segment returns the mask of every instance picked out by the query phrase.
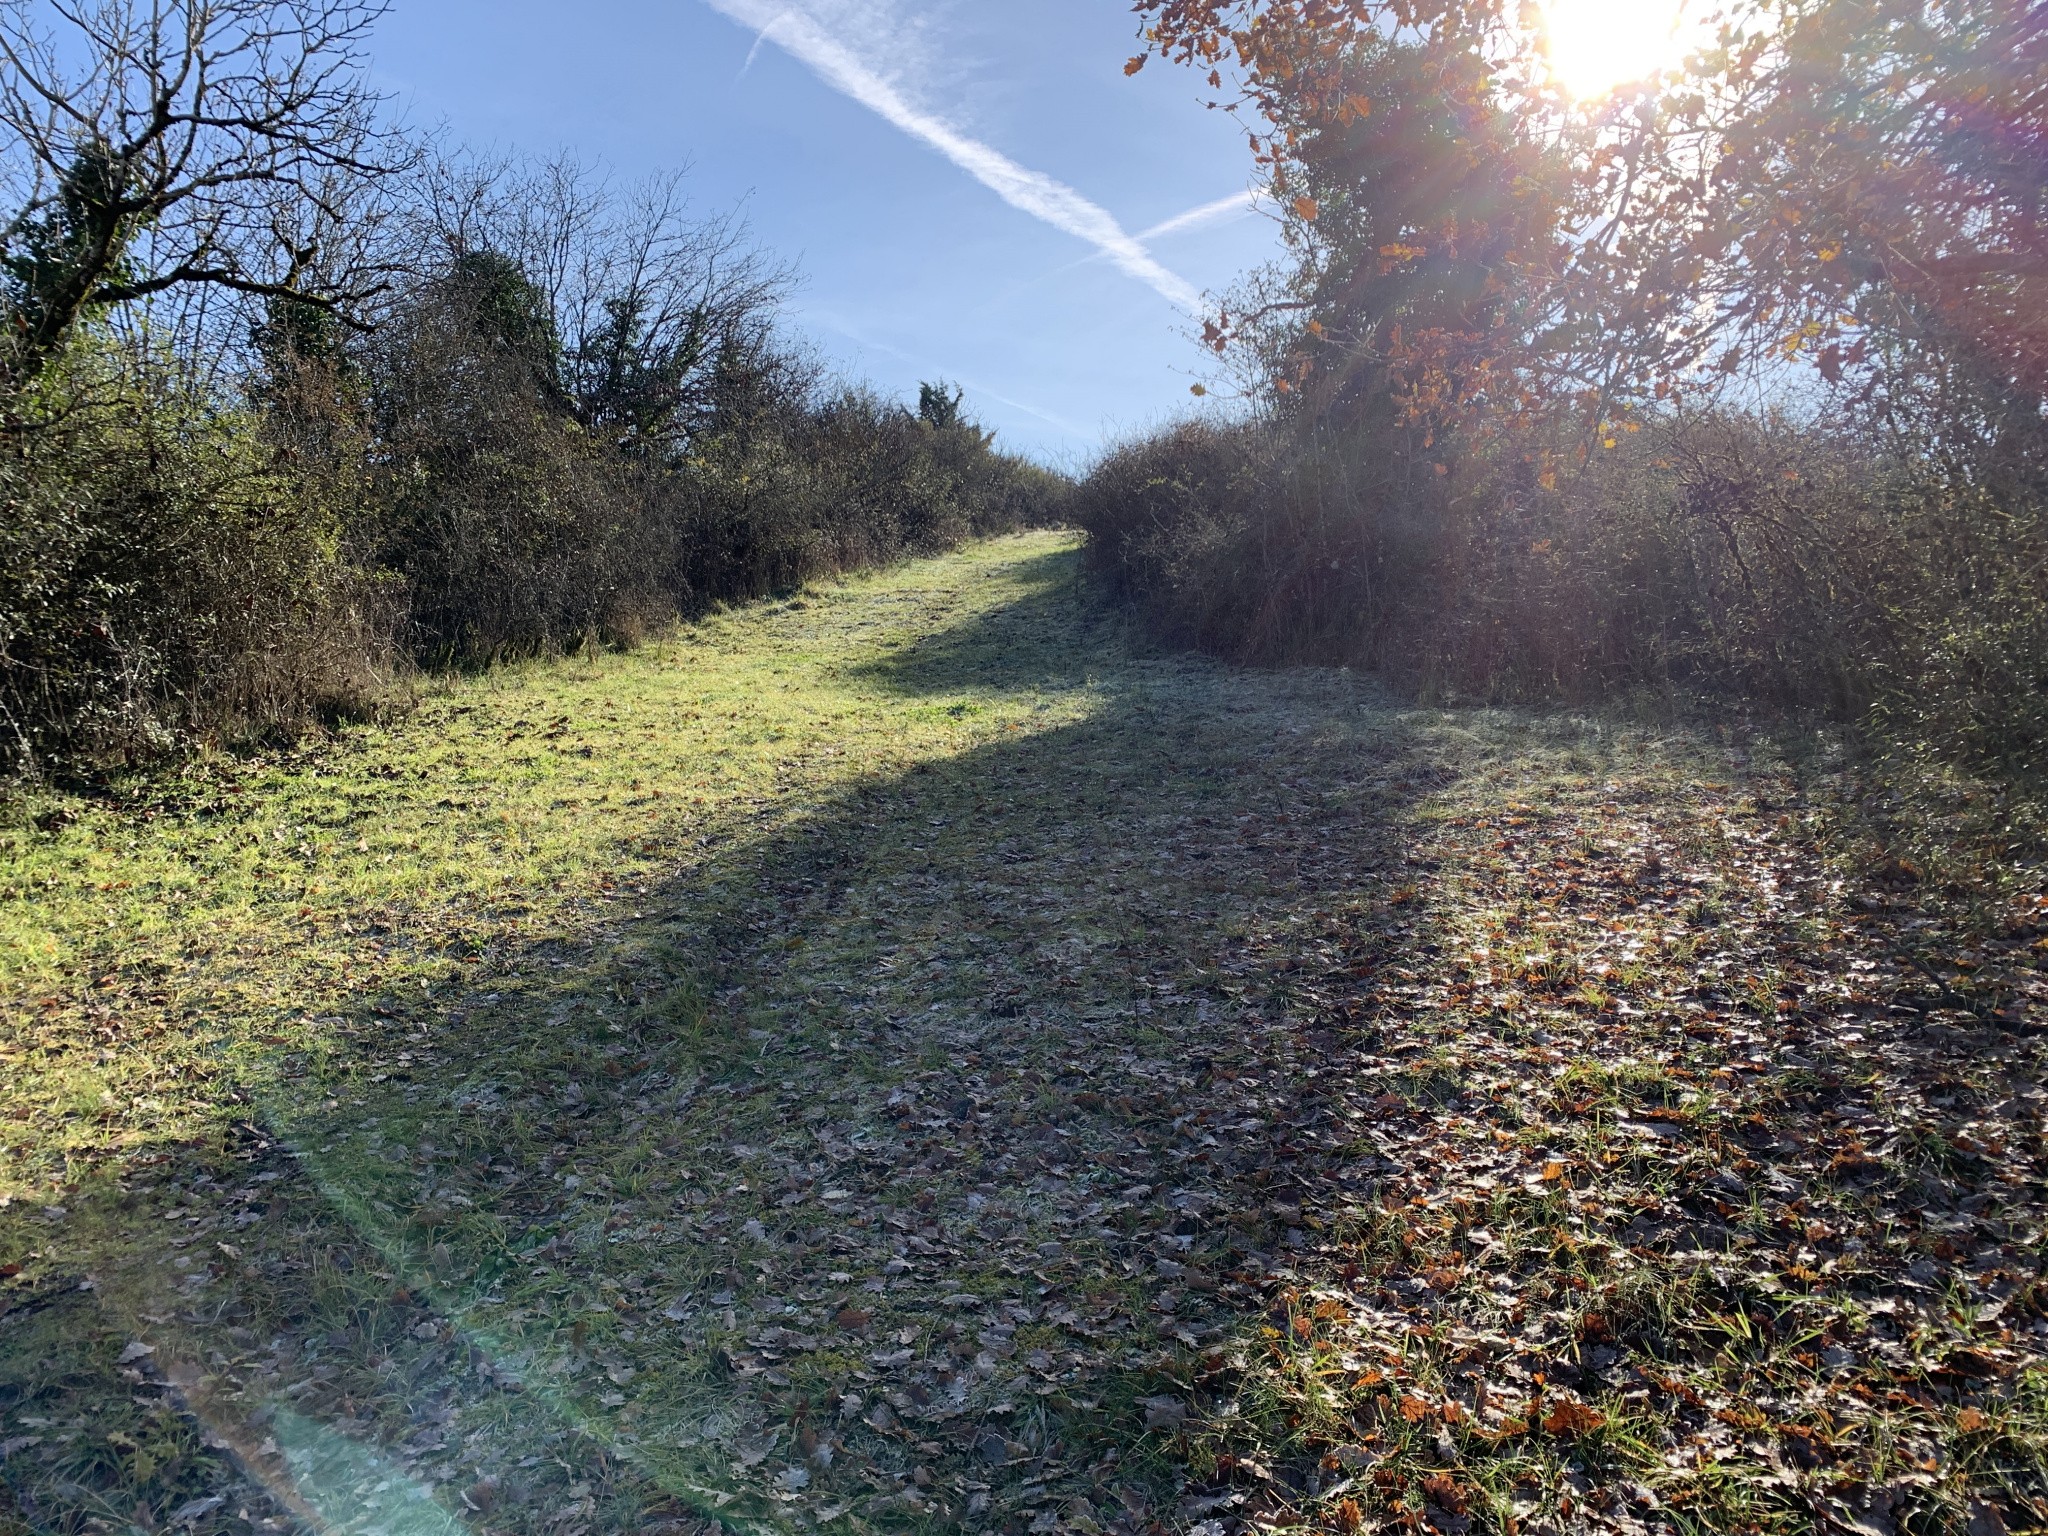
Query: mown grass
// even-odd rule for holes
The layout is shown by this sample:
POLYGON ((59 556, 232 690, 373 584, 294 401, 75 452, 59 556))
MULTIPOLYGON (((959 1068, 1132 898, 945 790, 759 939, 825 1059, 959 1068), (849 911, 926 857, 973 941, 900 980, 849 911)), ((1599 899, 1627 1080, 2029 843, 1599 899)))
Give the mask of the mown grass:
POLYGON ((2043 1477, 2038 1250, 2023 1049, 1952 998, 2025 978, 2018 938, 1927 996, 1887 920, 1849 916, 1772 763, 1735 765, 1727 745, 1571 718, 1405 709, 1340 671, 1245 672, 1144 653, 1077 583, 1070 542, 1031 535, 719 617, 663 645, 441 686, 410 721, 270 762, 216 760, 112 802, 46 803, 5 835, 0 1196, 0 1530, 257 1532, 302 1521, 349 1530, 1113 1530, 1283 1528, 1811 1530, 1846 1517, 1917 1531, 2025 1515, 2043 1477))
MULTIPOLYGON (((938 595, 890 576, 810 590, 791 600, 708 620, 674 641, 632 653, 523 665, 435 687, 416 713, 392 728, 366 727, 304 754, 200 761, 175 778, 146 780, 116 800, 37 800, 0 833, 0 976, 5 978, 6 1139, 0 1197, 28 1200, 115 1149, 194 1134, 238 1108, 232 1086, 276 1059, 279 1043, 250 1035, 318 1010, 319 1001, 380 988, 401 999, 457 987, 496 954, 628 916, 657 880, 737 839, 766 840, 840 785, 889 776, 1011 733, 1063 725, 1091 706, 1083 679, 1024 694, 975 688, 970 657, 952 659, 960 687, 942 699, 901 699, 857 670, 1015 596, 1019 554, 1056 559, 1044 536, 978 546, 957 585, 938 595)), ((317 1030, 290 1036, 290 1044, 318 1052, 317 1030)))
MULTIPOLYGON (((335 1337, 386 1437, 403 1434, 412 1405, 375 1378, 422 1318, 427 1295, 451 1309, 497 1290, 509 1310, 550 1287, 510 1270, 517 1235, 420 1198, 416 1169, 471 1155, 510 1171, 544 1161, 559 1129, 552 1116, 455 1094, 419 1108, 424 1072, 459 1068, 488 1081, 613 1083, 657 1046, 679 1070, 719 1070, 744 1057, 746 1002, 712 1004, 703 980, 720 958, 701 943, 723 906, 752 896, 750 857, 856 784, 888 782, 979 746, 1071 724, 1097 707, 1073 636, 1074 673, 980 686, 972 651, 924 658, 943 689, 906 694, 886 670, 925 639, 1042 593, 1068 559, 1057 537, 978 545, 932 582, 929 566, 832 585, 703 622, 668 643, 436 685, 411 718, 288 756, 207 760, 108 800, 39 800, 0 835, 0 1196, 17 1296, 93 1279, 115 1337, 146 1330, 194 1275, 211 1283, 252 1244, 215 1244, 200 1265, 160 1252, 137 1204, 199 1211, 259 1190, 228 1213, 294 1251, 247 1275, 222 1313, 243 1340, 335 1337), (465 1037, 463 1000, 495 1015, 488 1039, 465 1037), (686 926, 673 923, 673 892, 700 873, 686 926), (520 987, 526 1008, 495 1008, 494 977, 520 987), (526 995, 535 971, 560 983, 526 995)), ((653 1140, 633 1136, 589 1172, 620 1203, 675 1185, 673 1164, 653 1140)), ((768 1130, 772 1106, 742 1103, 720 1128, 768 1130)), ((603 1348, 608 1326, 562 1329, 575 1357, 603 1348)), ((557 1401, 543 1440, 580 1411, 557 1401)), ((97 1496, 71 1499, 73 1517, 89 1521, 97 1496)))

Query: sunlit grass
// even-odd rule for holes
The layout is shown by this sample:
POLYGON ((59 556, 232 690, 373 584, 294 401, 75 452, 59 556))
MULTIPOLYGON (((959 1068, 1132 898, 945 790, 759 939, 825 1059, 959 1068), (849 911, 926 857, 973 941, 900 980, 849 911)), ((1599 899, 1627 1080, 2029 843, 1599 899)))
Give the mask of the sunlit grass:
MULTIPOLYGON (((1136 650, 1080 584, 1070 544, 1016 539, 723 617, 636 655, 584 657, 438 687, 414 719, 262 766, 220 760, 119 804, 48 806, 0 852, 8 1073, 0 1082, 2 1300, 64 1310, 61 1331, 0 1307, 0 1387, 35 1435, 103 1414, 114 1433, 40 1439, 8 1473, 65 1508, 64 1536, 144 1500, 160 1528, 192 1491, 230 1478, 184 1410, 325 1520, 510 1531, 792 1529, 809 1521, 917 1533, 1035 1509, 1024 1466, 1059 1445, 1058 1497, 1172 1521, 1189 1473, 1343 1528, 1342 1499, 1502 1531, 1624 1473, 1707 1529, 1799 1530, 1810 1509, 1757 1452, 1671 1461, 1681 1387, 1729 1406, 1708 1432, 1748 1435, 1756 1395, 1815 1381, 1819 1351, 1854 1340, 1883 1298, 1824 1284, 1787 1215, 1769 1134, 1872 1087, 1876 1068, 1787 1054, 1749 1076, 1716 1029, 1696 1040, 1638 1022, 1698 964, 1715 1012, 1749 1033, 1778 1018, 1793 959, 1741 936, 1759 908, 1752 860, 1779 834, 1734 799, 1705 740, 1562 716, 1403 708, 1348 674, 1242 671, 1136 650), (1494 1347, 1540 1320, 1544 1371, 1574 1369, 1599 1421, 1542 1428, 1561 1400, 1494 1347), (1016 1355, 1059 1354, 1063 1376, 976 1376, 983 1325, 1007 1314, 1016 1355), (912 1392, 972 1380, 979 1395, 948 1419, 912 1392), (1696 1263, 1694 1226, 1767 1264, 1696 1263), (1628 1361, 1671 1383, 1650 1397, 1595 1373, 1628 1361), (1165 1199, 1181 1183, 1212 1201, 1185 1225, 1165 1199), (1668 883, 1684 842, 1701 897, 1668 883)), ((2031 1376, 1971 1415, 1894 1404, 1869 1432, 1933 1444, 1979 1488, 2040 1476, 2040 1384, 2031 1376)), ((1867 1248, 1898 1243, 1855 1184, 1818 1167, 1801 1199, 1867 1248)), ((1918 1121, 1885 1156, 1931 1179, 1969 1171, 1985 1154, 1918 1121)), ((1945 1313, 1967 1324, 1983 1302, 1958 1280, 1945 1313)), ((221 1505, 192 1536, 247 1536, 221 1505)))
POLYGON ((27 1198, 76 1159, 195 1131, 203 1121, 236 1112, 234 1082, 288 1051, 331 1052, 317 1015, 336 1000, 378 990, 402 1000, 461 985, 495 950, 577 934, 646 906, 650 880, 739 843, 767 839, 837 787, 1073 720, 1090 707, 1084 680, 1061 692, 982 696, 966 681, 956 696, 902 700, 858 671, 944 624, 1017 598, 1016 567, 1061 548, 1057 535, 987 543, 960 557, 975 569, 936 613, 907 596, 902 572, 817 588, 788 601, 709 619, 673 640, 637 652, 522 665, 432 687, 417 713, 393 726, 361 728, 311 752, 247 760, 214 758, 121 800, 38 803, 42 824, 0 828, 0 1066, 7 1076, 0 1128, 0 1197, 27 1198))

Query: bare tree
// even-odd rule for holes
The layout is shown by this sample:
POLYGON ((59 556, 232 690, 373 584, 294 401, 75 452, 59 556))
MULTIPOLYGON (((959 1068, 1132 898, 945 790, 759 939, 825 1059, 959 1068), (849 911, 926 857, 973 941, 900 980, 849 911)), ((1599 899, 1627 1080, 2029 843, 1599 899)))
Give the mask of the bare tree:
POLYGON ((753 246, 737 216, 692 217, 679 172, 655 175, 621 189, 604 174, 567 157, 531 164, 463 157, 440 161, 413 205, 430 226, 413 245, 437 250, 442 270, 461 271, 485 253, 508 260, 543 304, 554 359, 551 389, 592 436, 635 454, 660 455, 684 441, 709 400, 716 358, 736 346, 751 350, 772 328, 792 275, 753 246))
POLYGON ((709 368, 719 348, 751 344, 770 328, 789 281, 788 273, 765 259, 748 244, 743 227, 733 217, 689 220, 678 174, 647 179, 611 204, 594 239, 579 240, 563 271, 561 299, 569 394, 586 429, 626 447, 651 450, 686 435, 703 403, 709 368))
POLYGON ((380 102, 365 80, 363 47, 383 0, 0 0, 0 181, 15 212, 0 232, 7 278, 5 371, 17 385, 38 375, 81 317, 179 290, 204 289, 347 309, 370 297, 379 283, 374 264, 361 261, 362 191, 408 163, 411 147, 380 119, 380 102))

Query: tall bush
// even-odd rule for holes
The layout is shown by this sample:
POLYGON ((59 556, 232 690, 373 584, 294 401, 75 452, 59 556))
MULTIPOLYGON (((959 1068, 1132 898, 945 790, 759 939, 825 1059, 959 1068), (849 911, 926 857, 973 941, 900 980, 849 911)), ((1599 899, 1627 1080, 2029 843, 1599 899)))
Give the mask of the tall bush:
POLYGON ((999 452, 948 393, 942 419, 828 381, 777 331, 777 277, 719 226, 706 233, 643 189, 615 208, 604 185, 560 164, 529 171, 435 172, 401 222, 417 252, 372 310, 353 315, 290 293, 256 294, 228 326, 194 306, 117 306, 72 330, 64 352, 4 398, 0 439, 0 777, 89 776, 210 741, 270 738, 374 706, 403 664, 474 666, 596 643, 627 643, 677 616, 1052 516, 1059 479, 999 452))
POLYGON ((2042 501, 2004 496, 1997 484, 1960 483, 1925 454, 1901 453, 1873 433, 1768 416, 1706 411, 1656 417, 1592 459, 1582 473, 1545 485, 1531 458, 1481 459, 1408 490, 1367 440, 1284 422, 1184 425, 1109 452, 1072 493, 1072 518, 1088 532, 1091 565, 1163 638, 1246 660, 1329 660, 1367 667, 1431 698, 1596 700, 1637 692, 1720 697, 1853 722, 1980 769, 2038 774, 2048 746, 2048 517, 2042 501))
POLYGON ((369 707, 390 670, 396 592, 349 559, 341 510, 325 501, 319 481, 283 469, 257 415, 199 394, 175 370, 145 368, 100 337, 84 337, 48 368, 31 395, 21 400, 0 483, 0 749, 7 774, 78 770, 141 761, 200 738, 263 736, 369 707))

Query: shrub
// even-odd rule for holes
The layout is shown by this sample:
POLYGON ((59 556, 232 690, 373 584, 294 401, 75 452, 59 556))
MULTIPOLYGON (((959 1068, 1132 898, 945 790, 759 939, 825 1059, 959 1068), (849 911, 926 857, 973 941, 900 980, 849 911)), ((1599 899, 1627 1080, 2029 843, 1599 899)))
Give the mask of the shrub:
MULTIPOLYGON (((566 161, 532 169, 442 160, 347 236, 394 247, 375 259, 389 278, 374 308, 351 314, 277 284, 253 284, 262 307, 228 316, 207 301, 100 297, 76 312, 58 353, 0 377, 0 776, 89 777, 198 743, 273 737, 374 705, 398 665, 468 666, 638 638, 679 615, 1053 517, 1064 481, 1002 453, 962 412, 959 392, 927 384, 915 413, 864 390, 831 385, 776 332, 783 275, 749 250, 731 221, 688 222, 673 178, 614 195, 604 180, 566 161)), ((23 319, 73 239, 37 236, 0 266, 5 307, 23 319)), ((149 288, 141 248, 118 270, 149 288)))
POLYGON ((515 266, 455 263, 407 295, 368 343, 352 343, 317 311, 275 305, 258 330, 248 377, 203 385, 187 358, 152 356, 101 331, 80 339, 17 406, 0 472, 0 776, 85 778, 211 741, 274 739, 375 707, 400 664, 471 666, 596 643, 627 644, 680 615, 1055 517, 1063 480, 993 449, 989 435, 957 415, 939 424, 861 389, 831 388, 766 330, 728 335, 711 358, 686 437, 658 453, 593 432, 553 382, 557 343, 515 266))
POLYGON ((661 560, 636 505, 633 465, 582 430, 548 387, 556 347, 539 298, 515 267, 478 260, 460 262, 395 312, 364 358, 372 436, 368 529, 376 562, 404 576, 409 601, 405 642, 412 655, 429 664, 475 663, 564 649, 589 637, 612 638, 659 619, 666 605, 661 560))
POLYGON ((1428 697, 1591 700, 1636 690, 1702 694, 1852 721, 1967 764, 2018 772, 2039 768, 2048 731, 2048 517, 2040 500, 1955 475, 1939 463, 1853 429, 1721 413, 1654 418, 1554 487, 1542 483, 1534 451, 1477 453, 1417 486, 1341 433, 1261 422, 1180 426, 1108 453, 1073 493, 1073 518, 1088 532, 1091 565, 1167 639, 1243 660, 1329 660, 1371 668, 1428 697))
POLYGON ((242 739, 300 730, 322 719, 369 707, 389 675, 394 593, 347 558, 338 519, 314 481, 283 472, 253 413, 220 407, 173 376, 138 369, 100 338, 76 344, 39 384, 0 477, 0 722, 6 773, 26 775, 140 761, 199 738, 242 739))

